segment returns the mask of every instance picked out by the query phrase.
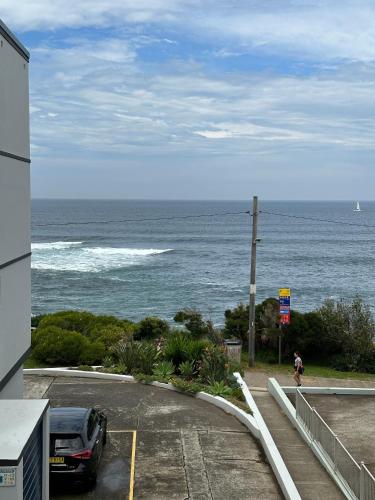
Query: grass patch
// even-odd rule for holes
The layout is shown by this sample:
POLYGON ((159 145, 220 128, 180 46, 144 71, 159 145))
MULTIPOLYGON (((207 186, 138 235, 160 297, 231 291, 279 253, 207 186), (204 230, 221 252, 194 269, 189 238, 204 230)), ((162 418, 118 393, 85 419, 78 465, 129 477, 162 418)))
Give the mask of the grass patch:
POLYGON ((23 368, 27 369, 36 368, 48 368, 52 366, 34 359, 31 355, 30 357, 25 360, 23 366, 23 368))
POLYGON ((225 396, 224 398, 247 413, 251 415, 253 415, 253 413, 246 402, 240 400, 232 396, 225 396))
MULTIPOLYGON (((305 366, 305 372, 304 376, 309 377, 333 378, 340 379, 364 380, 375 381, 375 374, 371 374, 362 372, 345 372, 336 370, 333 368, 316 364, 311 364, 307 363, 305 366)), ((293 375, 292 363, 282 364, 280 365, 256 360, 255 367, 250 369, 247 365, 247 357, 245 361, 241 362, 246 372, 259 371, 265 372, 271 375, 274 374, 278 374, 293 375)))

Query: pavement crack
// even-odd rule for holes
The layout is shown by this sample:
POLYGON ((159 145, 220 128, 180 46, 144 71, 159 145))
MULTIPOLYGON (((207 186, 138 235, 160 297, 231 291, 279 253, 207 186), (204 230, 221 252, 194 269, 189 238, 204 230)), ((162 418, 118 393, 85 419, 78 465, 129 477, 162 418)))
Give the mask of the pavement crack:
POLYGON ((54 382, 56 377, 53 377, 47 388, 43 394, 42 397, 42 399, 44 399, 49 391, 51 387, 51 386, 54 382))
MULTIPOLYGON (((202 460, 204 467, 204 473, 206 478, 209 491, 211 498, 212 499, 213 499, 213 495, 211 486, 210 481, 208 476, 207 471, 205 460, 202 450, 201 436, 199 432, 198 433, 198 439, 199 445, 201 452, 202 460)), ((208 430, 207 433, 208 435, 208 430)))
POLYGON ((179 431, 181 448, 182 460, 185 478, 187 491, 188 495, 187 499, 184 500, 189 500, 190 498, 189 484, 187 471, 186 464, 186 459, 184 447, 184 443, 183 439, 182 430, 180 429, 179 431))

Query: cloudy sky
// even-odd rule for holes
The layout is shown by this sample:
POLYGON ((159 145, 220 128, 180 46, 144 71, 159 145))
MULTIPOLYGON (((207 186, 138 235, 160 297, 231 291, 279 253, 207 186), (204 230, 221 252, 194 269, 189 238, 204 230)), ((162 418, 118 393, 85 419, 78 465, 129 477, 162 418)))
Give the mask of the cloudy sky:
POLYGON ((32 160, 32 193, 34 197, 113 198, 245 199, 257 194, 264 199, 375 199, 375 1, 368 0, 0 0, 0 16, 31 51, 30 88, 32 160))

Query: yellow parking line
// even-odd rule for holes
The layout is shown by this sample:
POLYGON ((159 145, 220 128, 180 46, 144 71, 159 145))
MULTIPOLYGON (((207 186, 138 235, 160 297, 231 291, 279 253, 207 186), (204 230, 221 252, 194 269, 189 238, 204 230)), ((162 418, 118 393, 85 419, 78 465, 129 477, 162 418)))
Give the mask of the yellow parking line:
POLYGON ((135 469, 135 463, 136 447, 137 431, 133 431, 132 448, 131 460, 130 477, 129 496, 129 500, 133 500, 134 490, 135 469))
POLYGON ((135 431, 133 430, 128 429, 124 429, 122 430, 107 430, 108 433, 132 433, 135 431))

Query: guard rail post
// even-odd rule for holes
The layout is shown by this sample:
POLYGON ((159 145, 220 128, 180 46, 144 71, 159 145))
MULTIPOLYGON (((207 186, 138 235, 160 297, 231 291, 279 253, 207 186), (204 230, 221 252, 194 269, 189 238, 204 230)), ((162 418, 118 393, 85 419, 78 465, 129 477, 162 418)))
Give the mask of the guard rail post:
POLYGON ((333 455, 333 459, 334 471, 338 470, 337 469, 337 462, 336 458, 337 448, 337 439, 338 439, 336 434, 334 434, 334 438, 333 455))
POLYGON ((365 498, 365 482, 364 471, 365 473, 364 467, 364 463, 362 460, 360 463, 360 500, 364 500, 365 498))
POLYGON ((311 407, 312 411, 310 415, 310 430, 312 441, 316 441, 317 433, 317 429, 318 425, 317 424, 316 411, 315 407, 311 407))

